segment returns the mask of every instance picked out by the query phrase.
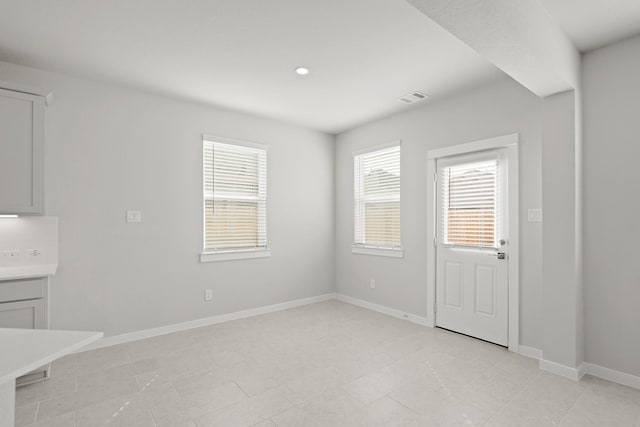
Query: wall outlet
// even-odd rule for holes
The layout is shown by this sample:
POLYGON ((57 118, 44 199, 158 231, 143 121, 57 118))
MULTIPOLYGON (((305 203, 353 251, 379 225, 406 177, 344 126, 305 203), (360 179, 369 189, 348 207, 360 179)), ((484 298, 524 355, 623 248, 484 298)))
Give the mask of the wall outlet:
POLYGON ((205 301, 211 301, 213 298, 213 290, 211 289, 206 289, 205 292, 205 298, 204 296, 205 301))
POLYGON ((370 279, 370 287, 371 289, 375 289, 376 288, 376 284, 375 279, 370 279))
POLYGON ((26 249, 25 252, 27 257, 34 258, 43 256, 42 255, 42 250, 40 249, 26 249))
POLYGON ((20 250, 6 250, 2 252, 3 257, 16 260, 22 257, 24 251, 20 250))
POLYGON ((137 223, 141 222, 141 211, 134 210, 130 210, 126 212, 126 222, 131 223, 137 223))

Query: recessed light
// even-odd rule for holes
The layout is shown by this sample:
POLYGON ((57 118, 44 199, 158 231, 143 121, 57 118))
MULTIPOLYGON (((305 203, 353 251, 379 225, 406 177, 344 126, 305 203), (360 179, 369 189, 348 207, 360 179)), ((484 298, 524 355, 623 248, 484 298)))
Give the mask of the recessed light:
POLYGON ((8 215, 0 215, 0 218, 16 218, 19 216, 15 214, 10 214, 8 215))
POLYGON ((304 67, 299 67, 295 69, 295 72, 299 75, 305 75, 309 74, 309 69, 304 67))

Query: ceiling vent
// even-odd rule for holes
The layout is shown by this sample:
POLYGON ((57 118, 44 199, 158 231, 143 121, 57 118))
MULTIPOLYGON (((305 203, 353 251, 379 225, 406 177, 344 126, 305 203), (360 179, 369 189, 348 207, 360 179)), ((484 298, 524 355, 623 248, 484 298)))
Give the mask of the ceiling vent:
POLYGON ((429 96, 417 91, 410 94, 403 96, 399 98, 401 102, 408 104, 411 104, 422 101, 428 98, 428 97, 429 96))

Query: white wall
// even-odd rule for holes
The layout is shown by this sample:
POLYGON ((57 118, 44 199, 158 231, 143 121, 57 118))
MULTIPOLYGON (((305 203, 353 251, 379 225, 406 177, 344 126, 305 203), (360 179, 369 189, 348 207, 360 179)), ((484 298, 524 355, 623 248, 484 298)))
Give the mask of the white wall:
POLYGON ((521 344, 542 348, 541 308, 542 304, 541 284, 542 276, 542 223, 527 223, 527 208, 541 208, 541 150, 542 100, 511 80, 506 79, 497 83, 460 94, 444 100, 428 103, 423 107, 371 123, 339 135, 336 144, 336 280, 338 292, 421 316, 426 316, 426 262, 427 256, 426 223, 427 190, 426 155, 430 149, 512 133, 520 133, 520 208, 521 266, 520 270, 521 298, 521 344), (402 241, 406 256, 402 259, 351 254, 353 236, 353 172, 352 151, 398 139, 402 140, 402 180, 401 199, 402 241), (376 279, 376 289, 369 289, 369 278, 376 279))
POLYGON ((55 103, 46 111, 46 212, 59 218, 60 268, 51 285, 52 328, 104 330, 106 336, 327 293, 334 289, 334 137, 269 120, 8 64, 0 62, 0 79, 39 86, 54 91, 55 103), (255 141, 270 145, 268 164, 268 233, 272 254, 271 258, 200 264, 197 258, 202 246, 201 133, 255 141), (124 219, 126 209, 141 209, 143 223, 127 224, 124 219), (214 288, 214 302, 205 303, 203 298, 205 288, 214 288))
POLYGON ((585 185, 584 204, 585 358, 588 362, 640 376, 640 268, 638 244, 640 237, 638 218, 640 211, 640 180, 637 175, 640 156, 640 80, 637 75, 640 68, 640 36, 590 52, 583 57, 584 119, 585 140, 584 153, 584 175, 585 185))

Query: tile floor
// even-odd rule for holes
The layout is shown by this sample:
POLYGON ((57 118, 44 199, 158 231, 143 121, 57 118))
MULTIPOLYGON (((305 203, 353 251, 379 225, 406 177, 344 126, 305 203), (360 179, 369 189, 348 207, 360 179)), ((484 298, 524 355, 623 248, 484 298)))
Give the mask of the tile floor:
POLYGON ((117 426, 155 427, 254 426, 520 426, 640 426, 640 391, 589 377, 578 383, 538 371, 537 362, 483 342, 441 330, 426 328, 334 300, 294 309, 73 355, 55 362, 49 381, 20 388, 17 394, 17 426, 60 427, 117 426))

